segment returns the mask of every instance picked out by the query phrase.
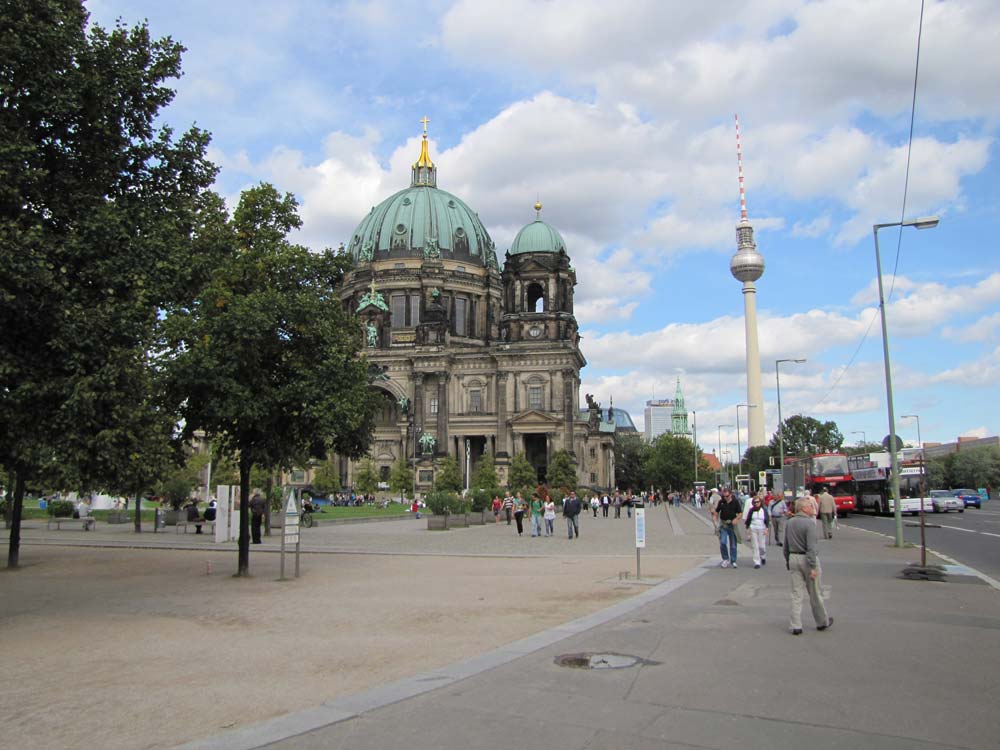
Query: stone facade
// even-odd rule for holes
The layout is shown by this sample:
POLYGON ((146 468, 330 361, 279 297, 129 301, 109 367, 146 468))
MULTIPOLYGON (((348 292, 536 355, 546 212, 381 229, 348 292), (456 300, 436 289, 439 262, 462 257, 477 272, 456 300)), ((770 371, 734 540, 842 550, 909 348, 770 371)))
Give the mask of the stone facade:
MULTIPOLYGON (((493 456, 502 482, 514 455, 523 452, 543 480, 552 452, 564 448, 575 458, 580 486, 609 487, 614 477, 613 434, 600 429, 600 420, 579 417, 580 369, 585 366, 573 306, 576 275, 559 233, 539 219, 522 229, 500 267, 490 237, 476 215, 461 201, 437 187, 436 167, 429 160, 426 137, 410 188, 388 198, 364 219, 347 245, 356 265, 345 279, 341 301, 363 321, 365 355, 385 372, 372 385, 385 395, 370 455, 385 480, 394 462, 402 458, 413 468, 418 492, 430 490, 438 458, 448 454, 457 459, 463 474, 486 454, 493 456)), ((344 485, 353 485, 355 463, 340 459, 340 474, 344 485)))

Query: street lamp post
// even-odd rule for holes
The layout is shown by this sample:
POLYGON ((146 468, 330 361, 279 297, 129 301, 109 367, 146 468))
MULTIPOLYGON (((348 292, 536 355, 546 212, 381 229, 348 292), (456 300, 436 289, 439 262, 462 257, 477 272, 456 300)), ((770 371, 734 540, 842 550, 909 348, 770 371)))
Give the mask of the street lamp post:
POLYGON ((888 424, 889 432, 888 436, 891 473, 890 490, 894 499, 895 547, 903 547, 903 530, 899 484, 899 470, 896 447, 895 422, 889 348, 882 271, 878 241, 878 230, 882 228, 912 226, 918 229, 929 229, 937 226, 939 222, 938 216, 921 218, 873 225, 873 229, 882 335, 887 400, 888 424))
MULTIPOLYGON (((718 425, 717 429, 718 437, 718 456, 720 463, 720 471, 722 468, 722 462, 723 456, 721 438, 721 429, 724 427, 728 428, 734 426, 730 424, 725 424, 723 425, 718 425)), ((720 472, 720 485, 721 483, 721 470, 720 472)))
POLYGON ((926 567, 926 555, 925 512, 924 505, 927 495, 925 476, 924 452, 920 432, 920 421, 918 415, 901 415, 900 419, 912 419, 916 420, 918 439, 918 444, 920 451, 920 462, 921 470, 920 483, 921 505, 920 517, 921 539, 921 567, 926 567))
MULTIPOLYGON (((742 407, 749 409, 750 408, 757 408, 758 404, 736 404, 736 418, 737 440, 738 470, 738 474, 742 474, 742 456, 740 438, 740 432, 739 409, 742 407)), ((748 423, 749 421, 749 412, 748 414, 748 423)), ((748 442, 749 440, 749 434, 748 436, 748 442)))
POLYGON ((782 497, 785 493, 784 480, 783 423, 781 411, 780 390, 780 364, 789 362, 796 363, 802 363, 806 362, 806 358, 787 358, 775 360, 776 384, 778 419, 779 453, 779 468, 781 475, 782 497))
POLYGON ((693 421, 693 432, 694 454, 694 480, 696 484, 698 480, 698 475, 699 453, 697 441, 697 430, 696 411, 692 409, 693 421))
POLYGON ((863 445, 867 445, 866 435, 865 431, 852 431, 851 435, 852 434, 858 434, 862 435, 862 443, 863 445))

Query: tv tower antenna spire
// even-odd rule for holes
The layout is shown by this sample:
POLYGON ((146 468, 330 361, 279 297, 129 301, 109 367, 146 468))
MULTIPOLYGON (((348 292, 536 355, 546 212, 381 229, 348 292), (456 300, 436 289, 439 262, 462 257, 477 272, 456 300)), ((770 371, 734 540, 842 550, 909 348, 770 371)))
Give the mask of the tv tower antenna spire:
POLYGON ((746 203, 743 166, 742 161, 742 152, 739 125, 738 113, 735 116, 736 140, 738 167, 739 192, 741 216, 741 221, 748 221, 748 217, 746 203))

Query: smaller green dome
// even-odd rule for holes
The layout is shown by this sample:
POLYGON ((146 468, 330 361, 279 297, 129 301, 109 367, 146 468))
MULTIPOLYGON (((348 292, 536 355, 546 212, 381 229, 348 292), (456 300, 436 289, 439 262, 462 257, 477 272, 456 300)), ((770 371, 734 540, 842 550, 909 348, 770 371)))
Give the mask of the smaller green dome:
POLYGON ((555 253, 566 250, 565 242, 559 232, 553 227, 540 219, 536 219, 535 221, 527 225, 520 230, 515 238, 509 251, 511 255, 536 252, 555 253))

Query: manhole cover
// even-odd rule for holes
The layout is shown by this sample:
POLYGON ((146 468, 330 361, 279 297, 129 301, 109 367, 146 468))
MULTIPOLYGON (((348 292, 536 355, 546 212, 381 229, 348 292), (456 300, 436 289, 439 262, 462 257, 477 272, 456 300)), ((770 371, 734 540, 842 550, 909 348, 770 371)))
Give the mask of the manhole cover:
POLYGON ((650 665, 658 663, 637 656, 609 653, 579 653, 556 656, 555 663, 560 666, 583 669, 619 669, 632 667, 638 665, 650 665))

